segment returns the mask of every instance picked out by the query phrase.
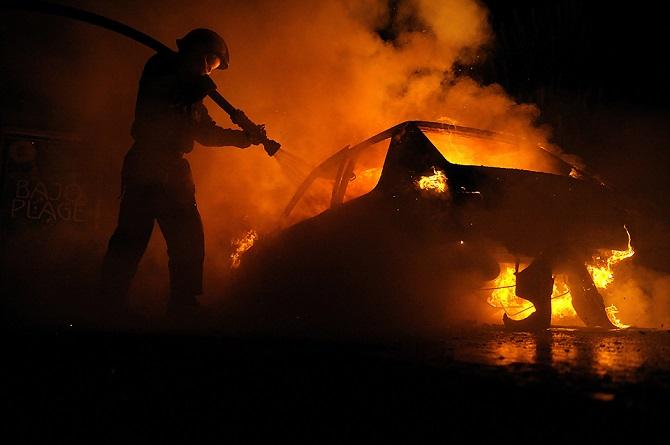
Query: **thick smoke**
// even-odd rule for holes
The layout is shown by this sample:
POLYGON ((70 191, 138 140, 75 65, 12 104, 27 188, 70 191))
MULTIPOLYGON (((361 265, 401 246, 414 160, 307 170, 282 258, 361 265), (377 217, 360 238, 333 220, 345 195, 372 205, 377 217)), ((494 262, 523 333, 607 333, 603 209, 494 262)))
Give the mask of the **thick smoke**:
MULTIPOLYGON (((442 2, 419 1, 385 2, 378 1, 270 2, 219 2, 195 5, 183 2, 163 2, 144 6, 82 5, 146 31, 168 44, 194 27, 209 27, 222 33, 231 48, 231 68, 213 75, 222 94, 256 121, 266 123, 270 136, 281 142, 286 150, 315 164, 347 144, 354 144, 388 127, 409 119, 438 120, 513 134, 530 142, 513 157, 537 159, 535 144, 549 145, 547 129, 533 125, 540 112, 531 104, 518 104, 497 85, 482 86, 454 69, 455 64, 466 64, 486 56, 483 48, 492 41, 485 8, 476 2, 463 0, 442 2)), ((189 155, 196 180, 199 204, 204 221, 207 240, 206 299, 216 299, 229 271, 231 240, 252 228, 264 233, 278 228, 278 216, 295 189, 296 177, 287 177, 279 164, 257 147, 246 150, 199 148, 189 155)), ((154 239, 137 281, 138 285, 161 270, 165 257, 162 241, 154 239)), ((121 52, 106 45, 107 61, 139 69, 136 56, 130 60, 121 52)), ((210 113, 221 125, 232 126, 225 113, 209 102, 210 113)), ((129 100, 138 77, 129 78, 125 93, 129 100)), ((86 44, 99 45, 85 36, 86 44)), ((546 166, 534 165, 542 171, 546 166)))
MULTIPOLYGON (((395 9, 380 1, 353 2, 331 1, 310 4, 300 1, 239 3, 216 7, 183 29, 195 26, 209 26, 220 31, 228 41, 232 53, 230 70, 214 76, 222 93, 256 120, 266 123, 270 135, 280 141, 285 149, 315 164, 347 144, 353 144, 404 120, 438 120, 513 134, 529 142, 511 154, 520 167, 544 170, 535 144, 549 146, 547 129, 534 126, 539 110, 530 104, 518 104, 497 85, 482 86, 467 76, 455 74, 456 63, 468 63, 485 56, 483 48, 491 39, 486 10, 474 1, 424 2, 398 2, 395 9)), ((295 188, 294 178, 284 176, 281 166, 258 149, 243 151, 225 149, 220 151, 200 150, 191 156, 198 185, 198 196, 207 231, 208 247, 208 298, 220 298, 217 281, 228 272, 231 240, 250 228, 263 232, 277 229, 279 215, 295 188)), ((218 122, 228 124, 225 114, 209 106, 218 122)))

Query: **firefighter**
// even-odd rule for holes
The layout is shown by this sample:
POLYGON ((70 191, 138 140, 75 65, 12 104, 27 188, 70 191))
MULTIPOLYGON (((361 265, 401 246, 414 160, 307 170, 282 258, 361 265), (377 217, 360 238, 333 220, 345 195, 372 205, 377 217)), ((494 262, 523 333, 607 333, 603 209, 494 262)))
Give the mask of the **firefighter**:
POLYGON ((554 273, 565 274, 568 279, 573 306, 576 313, 586 326, 610 329, 617 327, 608 319, 603 298, 598 291, 585 265, 587 259, 589 255, 575 246, 559 244, 548 248, 543 252, 525 269, 517 274, 516 295, 532 302, 536 311, 523 320, 512 320, 504 313, 503 322, 506 327, 517 330, 544 330, 551 326, 552 308, 551 304, 554 282, 554 273))
POLYGON ((229 65, 229 53, 225 41, 214 31, 200 28, 193 30, 177 41, 178 53, 159 53, 150 58, 146 64, 139 84, 134 121, 131 131, 134 143, 125 157, 122 170, 122 194, 117 226, 111 238, 103 261, 101 285, 105 303, 123 311, 126 307, 126 296, 140 260, 147 246, 156 220, 167 243, 169 262, 170 292, 168 310, 180 311, 198 305, 197 298, 202 292, 204 249, 203 229, 195 198, 195 189, 190 167, 183 155, 192 151, 194 140, 205 146, 232 146, 244 148, 261 143, 263 134, 222 128, 213 121, 202 101, 207 94, 214 91, 217 87, 208 75, 215 69, 225 70, 229 65))

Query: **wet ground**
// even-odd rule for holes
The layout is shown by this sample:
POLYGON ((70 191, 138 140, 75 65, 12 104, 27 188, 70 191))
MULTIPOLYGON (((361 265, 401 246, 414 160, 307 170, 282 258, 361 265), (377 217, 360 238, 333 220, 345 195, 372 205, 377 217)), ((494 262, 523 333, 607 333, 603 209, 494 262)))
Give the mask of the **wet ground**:
POLYGON ((205 435, 218 443, 279 442, 341 443, 362 442, 417 442, 456 439, 458 443, 491 442, 514 439, 524 442, 607 441, 611 443, 649 438, 656 434, 666 435, 670 401, 670 331, 635 330, 611 331, 556 329, 538 334, 506 332, 497 327, 457 329, 434 339, 400 339, 371 342, 346 342, 268 338, 232 338, 213 335, 96 333, 60 330, 5 333, 3 401, 7 431, 20 442, 70 442, 77 439, 97 443, 177 442, 198 444, 205 435))

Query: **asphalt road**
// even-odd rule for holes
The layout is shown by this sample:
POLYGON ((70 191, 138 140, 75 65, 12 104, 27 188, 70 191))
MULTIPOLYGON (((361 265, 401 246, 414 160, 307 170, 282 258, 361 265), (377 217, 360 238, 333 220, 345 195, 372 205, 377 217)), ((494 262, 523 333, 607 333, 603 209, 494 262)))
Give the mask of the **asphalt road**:
POLYGON ((206 437, 218 443, 282 442, 336 443, 421 442, 494 443, 499 441, 556 443, 571 440, 614 443, 652 438, 656 433, 665 442, 670 396, 670 331, 635 330, 607 331, 556 329, 538 334, 506 332, 494 326, 455 329, 433 339, 410 338, 368 342, 345 342, 281 338, 233 338, 214 335, 97 333, 70 331, 5 332, 3 400, 6 443, 68 443, 84 440, 91 443, 202 443, 206 437))

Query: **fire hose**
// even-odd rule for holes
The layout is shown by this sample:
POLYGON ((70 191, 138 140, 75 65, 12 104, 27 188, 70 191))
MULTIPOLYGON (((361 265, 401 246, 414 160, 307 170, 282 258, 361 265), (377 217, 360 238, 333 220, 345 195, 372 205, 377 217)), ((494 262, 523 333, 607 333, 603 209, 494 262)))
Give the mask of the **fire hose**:
MULTIPOLYGON (((11 0, 0 3, 0 8, 37 12, 47 14, 64 17, 83 22, 109 30, 129 38, 160 53, 173 53, 174 51, 156 39, 127 25, 112 19, 93 13, 76 8, 42 1, 20 0, 11 0)), ((218 92, 214 91, 207 95, 228 114, 233 122, 248 134, 255 135, 255 139, 260 140, 265 150, 269 156, 273 156, 282 147, 279 143, 267 137, 264 126, 256 124, 244 114, 241 110, 237 109, 218 92)))

